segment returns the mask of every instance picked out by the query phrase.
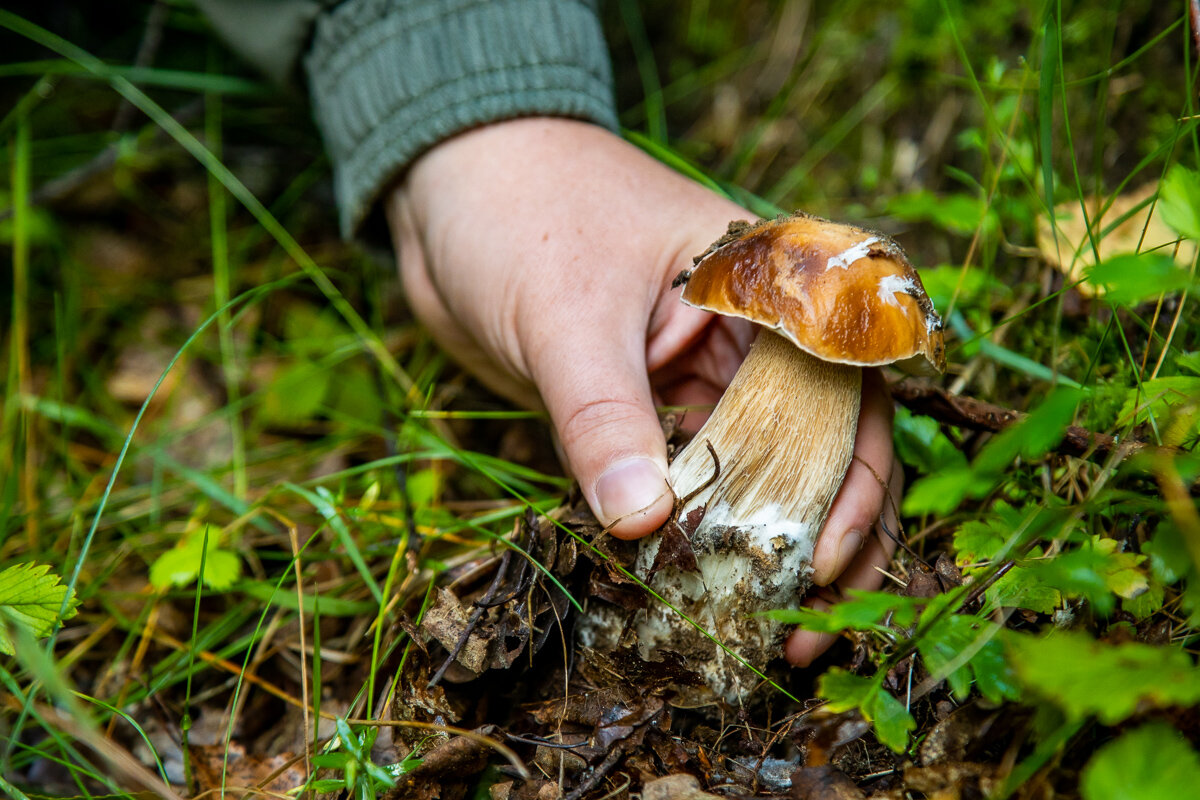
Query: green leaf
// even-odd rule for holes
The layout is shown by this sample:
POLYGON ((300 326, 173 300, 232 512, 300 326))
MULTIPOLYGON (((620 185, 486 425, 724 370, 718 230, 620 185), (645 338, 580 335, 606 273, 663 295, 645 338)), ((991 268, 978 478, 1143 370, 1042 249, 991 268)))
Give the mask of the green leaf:
POLYGON ((1156 579, 1152 578, 1148 584, 1147 590, 1137 596, 1122 600, 1121 609, 1134 616, 1139 622, 1145 620, 1162 608, 1165 596, 1165 586, 1156 579))
POLYGON ((1141 555, 1118 552, 1119 544, 1116 540, 1093 536, 1080 547, 1028 568, 1042 582, 1070 596, 1081 596, 1094 605, 1101 614, 1109 614, 1115 606, 1114 595, 1132 599, 1148 588, 1148 578, 1138 566, 1147 558, 1141 555))
POLYGON ((1163 222, 1182 236, 1200 240, 1200 174, 1181 165, 1173 165, 1160 185, 1158 207, 1163 222))
MULTIPOLYGON (((973 680, 987 699, 998 702, 1004 698, 1015 699, 1018 695, 1018 688, 1013 674, 1004 657, 1003 646, 997 636, 1000 627, 991 622, 971 615, 948 614, 929 625, 917 642, 918 649, 931 673, 944 676, 955 696, 961 700, 968 696, 973 680)), ((932 619, 940 610, 937 603, 931 603, 923 615, 923 619, 932 619)))
POLYGON ((1021 608, 1044 614, 1051 614, 1062 602, 1061 592, 1046 582, 1037 571, 1026 566, 1016 565, 1002 576, 985 592, 986 612, 991 612, 1001 608, 1021 608))
POLYGON ((219 535, 211 533, 207 538, 208 546, 206 556, 204 552, 205 531, 203 527, 187 534, 177 546, 159 556, 151 565, 149 577, 152 585, 159 590, 175 586, 185 586, 193 582, 199 575, 202 562, 204 569, 204 585, 215 591, 225 591, 232 587, 241 574, 241 561, 235 552, 219 548, 219 535))
POLYGON ((829 701, 828 706, 831 711, 840 712, 857 709, 864 719, 874 723, 876 734, 880 742, 897 752, 901 752, 907 744, 908 732, 916 728, 915 721, 902 703, 882 688, 883 672, 872 678, 857 676, 835 666, 820 677, 818 694, 829 701))
POLYGON ((1127 733, 1102 747, 1091 759, 1083 771, 1080 789, 1085 800, 1176 800, 1190 791, 1185 788, 1200 785, 1200 757, 1179 731, 1164 723, 1152 723, 1127 733))
POLYGON ((903 462, 914 467, 924 475, 941 469, 948 470, 965 469, 968 465, 966 457, 941 430, 938 422, 930 417, 914 415, 907 408, 899 407, 894 418, 893 434, 896 451, 903 462))
POLYGON ((949 307, 951 298, 957 296, 957 307, 970 308, 978 304, 982 305, 990 293, 1006 296, 1011 294, 1009 287, 982 270, 949 265, 928 269, 921 269, 919 274, 923 285, 935 308, 945 309, 949 307))
POLYGON ((967 496, 979 497, 987 493, 994 484, 991 480, 981 478, 969 468, 949 471, 940 471, 917 480, 906 492, 901 506, 904 513, 912 515, 927 513, 944 516, 955 510, 967 496))
POLYGON ((1200 376, 1200 351, 1191 351, 1184 353, 1180 353, 1175 356, 1175 361, 1176 365, 1180 370, 1184 370, 1200 376))
POLYGON ((1130 306, 1163 293, 1177 291, 1188 286, 1193 282, 1189 272, 1180 266, 1166 253, 1155 251, 1142 253, 1117 255, 1091 267, 1086 274, 1087 282, 1105 291, 1103 297, 1111 305, 1130 306))
POLYGON ((265 392, 259 413, 264 421, 274 424, 294 424, 312 418, 321 407, 330 388, 331 372, 309 363, 302 362, 286 368, 277 373, 265 392))
POLYGON ((847 591, 848 598, 833 605, 826 611, 817 611, 807 608, 766 611, 765 616, 784 623, 798 625, 807 630, 830 633, 835 633, 845 630, 874 630, 881 626, 885 618, 890 614, 892 623, 905 628, 914 621, 918 599, 884 592, 859 591, 851 589, 847 591))
POLYGON ((1097 551, 1105 556, 1105 563, 1100 572, 1109 590, 1122 598, 1131 599, 1143 594, 1148 589, 1148 578, 1138 566, 1147 558, 1143 555, 1118 551, 1120 544, 1116 539, 1093 537, 1092 545, 1097 551))
POLYGON ((1066 387, 1056 389, 1036 408, 1020 421, 996 435, 984 447, 972 465, 973 470, 982 475, 999 475, 1019 457, 1029 461, 1039 458, 1051 450, 1061 439, 1072 419, 1083 395, 1079 390, 1066 387))
POLYGON ((995 230, 999 223, 998 214, 986 204, 984 198, 960 193, 938 195, 927 191, 896 195, 888 202, 887 210, 890 215, 908 221, 928 221, 945 230, 964 235, 972 235, 982 222, 985 234, 995 230))
POLYGON ((1119 414, 1124 421, 1133 418, 1134 424, 1142 424, 1149 420, 1151 416, 1159 420, 1165 418, 1172 407, 1195 403, 1200 394, 1200 377, 1186 376, 1170 376, 1144 381, 1140 386, 1129 389, 1127 398, 1119 414))
POLYGON ((1115 724, 1129 717, 1143 704, 1158 706, 1189 705, 1200 701, 1200 671, 1185 653, 1172 647, 1155 647, 1135 642, 1109 646, 1081 633, 1057 631, 1043 638, 1009 631, 1005 636, 1006 655, 1020 682, 1033 694, 1061 708, 1068 717, 1078 721, 1094 715, 1104 724, 1115 724))
POLYGON ((1006 546, 1011 551, 1012 546, 1009 542, 1015 532, 1027 528, 1026 518, 1040 510, 1036 507, 1026 506, 1019 509, 1002 500, 998 500, 992 508, 991 513, 966 522, 955 532, 953 540, 957 565, 965 567, 969 565, 989 562, 996 558, 1006 546))
MULTIPOLYGON (((44 637, 50 634, 60 619, 59 614, 67 594, 67 587, 61 584, 59 576, 49 572, 49 565, 28 562, 11 566, 0 573, 0 610, 4 624, 0 626, 0 653, 14 654, 13 644, 7 631, 8 625, 19 626, 35 637, 44 637)), ((77 603, 72 597, 61 619, 65 620, 74 616, 77 610, 77 603)))
POLYGON ((1193 573, 1191 557, 1183 534, 1170 518, 1163 520, 1157 527, 1151 540, 1142 546, 1143 553, 1147 555, 1152 573, 1164 584, 1171 585, 1187 577, 1193 573))

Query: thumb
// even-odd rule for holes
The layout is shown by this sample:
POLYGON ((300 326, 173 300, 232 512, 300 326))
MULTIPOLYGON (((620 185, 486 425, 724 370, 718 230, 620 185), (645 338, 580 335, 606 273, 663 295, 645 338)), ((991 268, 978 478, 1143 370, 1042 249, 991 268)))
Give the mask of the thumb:
POLYGON ((597 519, 615 536, 628 540, 649 534, 666 522, 675 498, 667 480, 666 443, 654 408, 642 343, 621 345, 612 339, 612 331, 577 332, 569 337, 557 337, 541 354, 532 371, 570 467, 597 519))

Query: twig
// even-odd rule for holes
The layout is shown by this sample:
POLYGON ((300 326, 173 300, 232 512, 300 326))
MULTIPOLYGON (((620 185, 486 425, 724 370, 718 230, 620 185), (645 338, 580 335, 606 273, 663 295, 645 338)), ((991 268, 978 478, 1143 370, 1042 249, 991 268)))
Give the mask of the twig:
POLYGON ((1190 4, 1190 21, 1194 47, 1199 58, 1200 56, 1200 0, 1191 0, 1190 4))
POLYGON ((616 743, 609 752, 601 764, 591 770, 587 777, 580 782, 563 800, 579 800, 599 784, 616 765, 624 754, 622 743, 616 743))
MULTIPOLYGON (((893 399, 914 412, 931 417, 941 422, 979 431, 999 432, 1020 421, 1025 415, 1014 410, 965 396, 951 394, 942 388, 911 380, 904 380, 889 386, 893 399)), ((1054 449, 1060 454, 1103 461, 1121 446, 1128 456, 1156 446, 1143 442, 1134 440, 1118 441, 1116 437, 1072 425, 1067 428, 1062 440, 1054 449)))
POLYGON ((455 647, 429 681, 426 688, 431 689, 436 686, 452 663, 458 658, 490 602, 504 583, 508 566, 511 560, 511 550, 507 550, 501 560, 496 574, 485 595, 476 603, 467 623, 463 630, 455 647))

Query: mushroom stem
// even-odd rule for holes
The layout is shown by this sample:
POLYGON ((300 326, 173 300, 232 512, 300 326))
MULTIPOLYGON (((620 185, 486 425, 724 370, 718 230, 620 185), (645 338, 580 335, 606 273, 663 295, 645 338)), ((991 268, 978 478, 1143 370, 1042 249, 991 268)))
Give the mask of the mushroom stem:
MULTIPOLYGON (((754 613, 797 606, 810 580, 813 548, 852 458, 861 394, 861 368, 816 359, 774 332, 763 330, 709 420, 671 464, 670 477, 677 496, 686 499, 676 517, 696 556, 699 574, 668 565, 651 574, 662 539, 658 534, 642 541, 635 569, 667 602, 710 632, 725 645, 759 670, 780 653, 786 627, 754 613)), ((653 603, 637 619, 638 641, 644 657, 659 647, 682 653, 706 678, 711 688, 730 701, 739 701, 757 680, 665 604, 653 603)))

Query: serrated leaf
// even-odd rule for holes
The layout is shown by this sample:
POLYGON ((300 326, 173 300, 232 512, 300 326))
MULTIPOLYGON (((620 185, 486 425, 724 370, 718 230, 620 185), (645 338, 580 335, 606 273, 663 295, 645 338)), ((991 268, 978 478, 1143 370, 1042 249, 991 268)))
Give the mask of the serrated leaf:
POLYGON ((879 628, 890 613, 892 623, 905 628, 914 621, 918 600, 890 593, 853 590, 847 590, 847 598, 833 605, 827 611, 816 611, 808 608, 777 610, 766 612, 769 618, 789 624, 795 624, 806 630, 829 633, 835 633, 845 630, 871 630, 879 628))
POLYGON ((997 702, 1004 698, 1014 698, 1018 695, 1015 678, 1005 659, 1002 644, 997 637, 1000 627, 988 620, 972 615, 942 613, 946 606, 957 601, 952 595, 944 595, 931 601, 923 613, 919 628, 922 632, 917 641, 918 650, 931 673, 944 677, 956 698, 963 699, 968 695, 974 681, 986 698, 997 702))
POLYGON ((895 752, 902 752, 907 746, 909 733, 916 728, 915 720, 902 702, 881 688, 869 698, 862 710, 865 716, 874 723, 876 735, 880 742, 895 752))
POLYGON ((1026 566, 1016 565, 1002 576, 985 592, 985 611, 989 612, 1001 608, 1021 608, 1044 614, 1050 614, 1062 603, 1062 597, 1059 590, 1045 582, 1037 571, 1026 566))
POLYGON ((1083 771, 1080 789, 1085 800, 1176 800, 1189 791, 1184 787, 1200 785, 1200 756, 1179 731, 1164 723, 1152 723, 1127 733, 1102 747, 1091 759, 1083 771))
POLYGON ((819 681, 819 695, 827 700, 829 709, 836 712, 857 709, 864 718, 874 724, 878 740, 896 752, 901 752, 907 744, 908 732, 916 728, 915 721, 902 703, 882 688, 883 673, 871 678, 858 676, 836 667, 823 674, 819 681))
POLYGON ((966 458, 941 430, 938 422, 932 418, 913 414, 903 407, 899 407, 894 418, 893 435, 896 452, 903 462, 916 468, 919 472, 926 474, 939 470, 954 470, 966 468, 968 463, 966 458))
MULTIPOLYGON (((49 565, 28 562, 11 566, 0 573, 0 611, 3 615, 5 624, 0 627, 0 653, 14 654, 13 644, 5 629, 10 625, 20 626, 35 637, 44 637, 50 634, 59 620, 59 613, 67 596, 67 587, 61 584, 59 576, 49 572, 49 565)), ((67 605, 63 620, 73 617, 77 610, 77 603, 72 599, 67 605)))
POLYGON ((160 590, 172 587, 185 586, 196 580, 203 564, 205 586, 216 591, 227 591, 241 575, 241 561, 237 554, 219 547, 219 537, 213 533, 209 533, 207 557, 203 553, 205 537, 205 532, 201 529, 188 533, 178 546, 162 554, 151 564, 149 577, 152 585, 160 590))
POLYGON ((1135 642, 1109 646, 1081 633, 1057 631, 1043 637, 1008 632, 1005 636, 1006 655, 1019 680, 1032 694, 1058 706, 1071 718, 1079 721, 1094 715, 1104 724, 1115 724, 1131 716, 1143 703, 1158 706, 1189 705, 1200 702, 1200 671, 1186 654, 1172 647, 1157 647, 1135 642))
POLYGON ((1146 556, 1118 552, 1116 540, 1094 536, 1078 548, 1061 554, 1050 560, 1029 566, 1030 571, 1042 582, 1070 596, 1081 596, 1096 607, 1102 614, 1110 614, 1115 604, 1114 595, 1130 599, 1145 591, 1148 585, 1147 575, 1138 567, 1146 556))
POLYGON ((1173 165, 1160 184, 1158 206, 1163 221, 1180 235, 1194 239, 1200 239, 1200 174, 1181 165, 1173 165))

